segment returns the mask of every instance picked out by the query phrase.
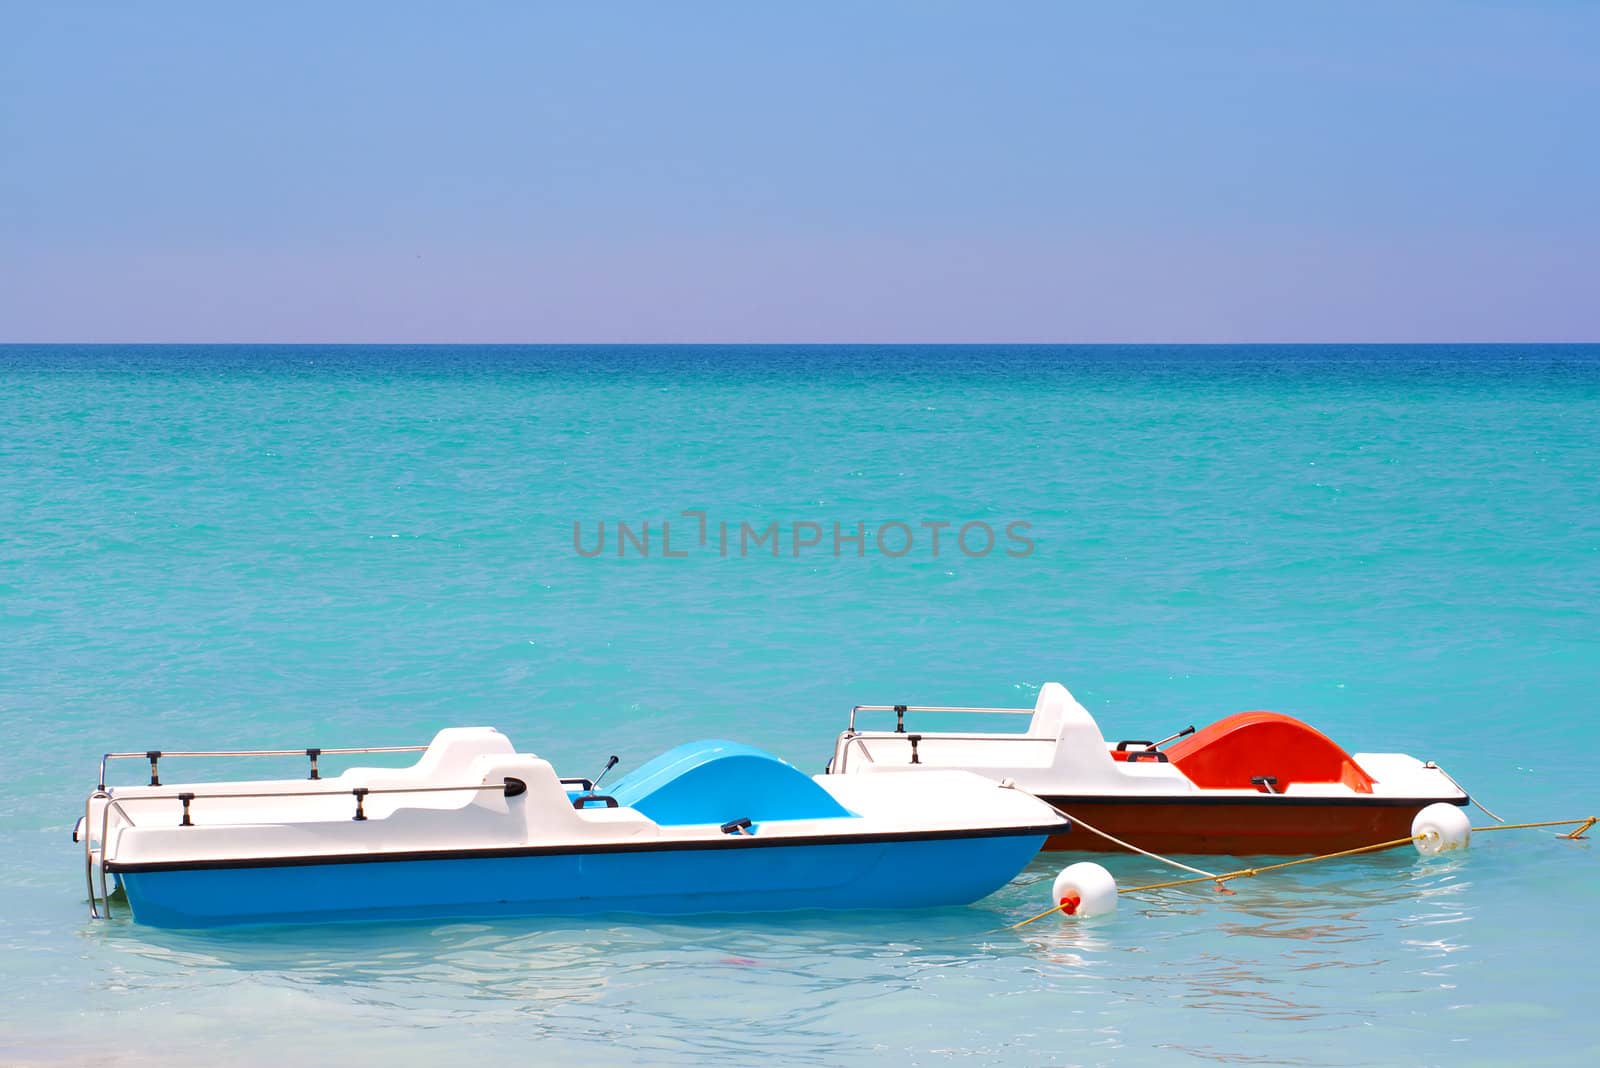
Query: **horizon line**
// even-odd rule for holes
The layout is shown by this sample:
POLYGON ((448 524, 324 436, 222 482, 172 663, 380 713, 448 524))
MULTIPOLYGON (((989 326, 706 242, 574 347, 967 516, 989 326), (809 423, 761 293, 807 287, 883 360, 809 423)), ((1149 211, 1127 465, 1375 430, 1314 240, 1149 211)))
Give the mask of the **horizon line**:
POLYGON ((1591 346, 1600 344, 1600 340, 1482 340, 1458 339, 1421 341, 1382 340, 1154 341, 1073 341, 1051 340, 1013 341, 789 341, 785 340, 745 341, 399 341, 376 340, 354 341, 303 340, 280 341, 162 340, 0 340, 0 347, 37 346, 140 346, 331 347, 629 347, 933 347, 1180 347, 1352 346, 1406 346, 1411 347, 1540 345, 1545 346, 1591 346))

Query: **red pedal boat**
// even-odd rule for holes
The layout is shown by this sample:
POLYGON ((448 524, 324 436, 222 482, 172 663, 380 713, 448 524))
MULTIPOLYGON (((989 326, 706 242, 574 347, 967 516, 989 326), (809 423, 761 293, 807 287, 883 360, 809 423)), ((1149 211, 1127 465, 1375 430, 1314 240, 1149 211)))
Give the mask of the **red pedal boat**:
POLYGON ((1084 827, 1090 826, 1146 850, 1165 853, 1218 854, 1321 854, 1407 837, 1417 812, 1436 801, 1465 806, 1471 798, 1437 765, 1397 753, 1349 753, 1316 729, 1290 716, 1264 711, 1239 712, 1196 731, 1193 726, 1167 739, 1108 742, 1092 717, 1059 682, 1044 685, 1033 710, 940 706, 856 706, 827 768, 831 774, 907 774, 923 768, 961 768, 1006 781, 1055 805, 1079 823, 1070 834, 1050 838, 1045 849, 1107 851, 1120 847, 1084 827), (1030 716, 1024 733, 919 732, 906 727, 906 714, 971 713, 1030 716), (867 731, 856 728, 859 713, 896 713, 895 730, 867 731))

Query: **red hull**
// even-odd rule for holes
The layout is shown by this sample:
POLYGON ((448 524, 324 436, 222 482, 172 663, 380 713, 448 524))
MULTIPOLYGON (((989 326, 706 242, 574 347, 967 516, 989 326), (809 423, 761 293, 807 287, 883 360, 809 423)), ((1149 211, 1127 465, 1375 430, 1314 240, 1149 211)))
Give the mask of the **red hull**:
MULTIPOLYGON (((1262 795, 1258 798, 1116 799, 1049 796, 1043 798, 1070 816, 1144 849, 1159 853, 1249 855, 1315 855, 1366 846, 1409 836, 1416 812, 1436 801, 1462 805, 1462 798, 1404 800, 1367 798, 1330 800, 1262 795)), ((1080 827, 1067 834, 1049 838, 1045 850, 1115 852, 1122 848, 1080 827)))

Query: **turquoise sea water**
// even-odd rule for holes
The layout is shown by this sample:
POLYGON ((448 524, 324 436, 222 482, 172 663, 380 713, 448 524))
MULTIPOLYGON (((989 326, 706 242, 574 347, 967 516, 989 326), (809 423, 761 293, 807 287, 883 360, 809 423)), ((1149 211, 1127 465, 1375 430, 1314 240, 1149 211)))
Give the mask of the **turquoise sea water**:
MULTIPOLYGON (((1231 898, 1192 888, 1127 899, 1113 919, 1000 929, 1048 906, 1047 882, 1070 856, 1042 858, 1006 890, 967 910, 650 921, 617 918, 179 934, 87 919, 72 826, 105 749, 412 744, 446 725, 494 724, 571 775, 592 774, 612 752, 628 767, 694 736, 733 736, 820 770, 852 703, 1029 704, 1043 681, 1063 680, 1115 737, 1152 737, 1248 707, 1301 714, 1354 750, 1400 750, 1437 761, 1513 821, 1600 813, 1589 764, 1600 735, 1600 346, 1443 347, 747 348, 24 347, 0 347, 0 912, 0 1064, 438 1063, 474 1057, 533 1064, 1597 1063, 1600 1050, 1592 981, 1600 882, 1595 846, 1532 830, 1480 836, 1467 854, 1429 862, 1403 850, 1243 881, 1231 898), (737 528, 780 523, 780 554, 737 551, 737 528), (617 521, 652 525, 652 553, 614 554, 617 521), (967 556, 950 539, 975 521, 999 535, 989 555, 967 556), (874 531, 900 521, 914 537, 904 556, 879 552, 874 531), (793 523, 817 523, 821 543, 793 555, 793 523), (1025 522, 1032 553, 1006 555, 1011 522, 1025 522), (866 523, 865 554, 831 538, 866 523), (589 549, 603 520, 614 543, 592 560, 589 549), (936 556, 923 523, 950 522, 936 556), (721 521, 736 531, 727 557, 716 551, 721 521)), ((1124 885, 1165 875, 1141 857, 1106 860, 1124 885)))

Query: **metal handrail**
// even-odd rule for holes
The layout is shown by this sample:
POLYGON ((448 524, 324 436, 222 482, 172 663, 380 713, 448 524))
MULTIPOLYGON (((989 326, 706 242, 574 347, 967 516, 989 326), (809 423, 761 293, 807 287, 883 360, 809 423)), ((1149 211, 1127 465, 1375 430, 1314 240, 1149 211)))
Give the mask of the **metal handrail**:
MULTIPOLYGON (((102 790, 98 790, 86 800, 83 835, 85 856, 85 873, 89 899, 90 917, 96 919, 101 918, 96 904, 97 900, 93 875, 94 865, 93 835, 91 821, 93 804, 96 799, 105 798, 110 803, 110 795, 102 790)), ((107 899, 106 916, 110 915, 109 899, 107 899)), ((102 857, 104 850, 104 844, 102 839, 101 847, 102 857)))
POLYGON ((176 751, 150 750, 135 752, 116 752, 104 754, 100 764, 99 789, 106 790, 106 769, 109 761, 119 759, 143 759, 150 761, 151 773, 150 786, 159 786, 158 761, 163 758, 178 757, 221 758, 303 756, 310 760, 310 779, 319 780, 318 757, 325 755, 344 755, 427 751, 428 745, 333 748, 310 747, 294 749, 207 751, 176 751))
POLYGON ((854 733, 857 714, 861 712, 894 712, 898 715, 895 733, 904 733, 904 715, 909 711, 939 713, 1032 715, 1035 710, 1031 708, 1018 708, 959 706, 872 705, 857 705, 852 708, 849 722, 848 733, 854 733))
MULTIPOLYGON (((109 797, 102 811, 99 872, 100 878, 100 894, 105 906, 105 916, 109 919, 111 915, 110 893, 107 883, 107 856, 110 813, 114 807, 122 818, 131 826, 136 826, 131 816, 121 806, 121 800, 109 797)), ((91 900, 91 913, 93 903, 91 900)))
POLYGON ((196 791, 182 791, 169 794, 143 794, 130 797, 116 798, 116 802, 139 802, 157 800, 182 800, 186 797, 191 800, 236 799, 252 799, 286 797, 328 797, 360 794, 369 795, 501 789, 507 786, 505 782, 444 786, 403 786, 374 788, 362 787, 320 790, 233 792, 225 793, 203 793, 196 791))
MULTIPOLYGON (((866 746, 867 741, 877 742, 909 737, 906 733, 884 731, 875 733, 859 732, 847 733, 843 738, 843 745, 839 753, 840 757, 838 771, 842 773, 848 766, 851 747, 854 746, 869 763, 879 763, 866 746)), ((1023 733, 1014 734, 972 735, 933 735, 932 738, 946 737, 961 740, 981 739, 985 742, 1028 742, 1036 744, 1054 744, 1054 740, 1023 733)), ((928 736, 917 735, 925 743, 929 740, 928 736)))
MULTIPOLYGON (((918 738, 926 740, 946 740, 996 742, 1025 742, 1055 744, 1057 739, 1020 732, 988 734, 984 733, 944 732, 919 733, 918 738)), ((898 738, 908 738, 911 734, 891 731, 858 731, 852 736, 846 736, 846 742, 883 741, 891 741, 898 738)))
MULTIPOLYGON (((865 739, 857 734, 850 734, 845 739, 839 754, 840 758, 838 772, 843 773, 848 765, 850 753, 850 749, 853 744, 860 743, 859 748, 861 753, 869 763, 876 764, 876 760, 866 748, 864 743, 865 739)), ((830 773, 832 769, 830 764, 830 773)))

